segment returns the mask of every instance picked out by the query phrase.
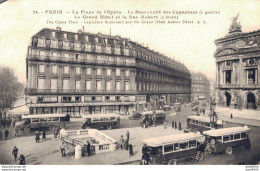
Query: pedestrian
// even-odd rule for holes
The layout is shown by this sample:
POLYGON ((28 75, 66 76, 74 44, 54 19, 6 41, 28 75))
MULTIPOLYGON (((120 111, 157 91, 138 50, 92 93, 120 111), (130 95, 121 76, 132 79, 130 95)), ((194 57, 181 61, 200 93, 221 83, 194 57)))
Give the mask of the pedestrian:
POLYGON ((179 130, 181 130, 181 122, 179 120, 179 130))
POLYGON ((91 143, 90 145, 89 141, 87 141, 87 150, 88 158, 91 154, 91 143))
POLYGON ((230 118, 233 119, 233 116, 231 112, 230 118))
POLYGON ((167 122, 165 120, 164 123, 164 129, 166 129, 167 122))
POLYGON ((22 153, 19 158, 20 162, 20 165, 25 165, 25 157, 22 153))
POLYGON ((62 142, 60 146, 61 155, 63 155, 60 157, 65 157, 66 156, 65 143, 66 142, 62 142))
POLYGON ((122 150, 124 146, 124 138, 122 134, 119 141, 121 149, 122 150))
POLYGON ((17 158, 18 152, 19 151, 17 147, 15 145, 12 151, 12 155, 14 156, 16 162, 17 158))
POLYGON ((129 146, 129 140, 127 139, 126 138, 125 143, 124 147, 125 145, 125 150, 129 151, 128 150, 129 146))
POLYGON ((5 135, 5 140, 7 140, 9 133, 10 132, 6 129, 4 133, 5 135))
POLYGON ((149 123, 147 119, 145 122, 145 128, 148 128, 149 127, 149 123))
POLYGON ((2 138, 2 131, 0 129, 0 142, 2 138))
POLYGON ((36 131, 35 134, 35 139, 36 143, 39 143, 40 135, 39 131, 36 131))
POLYGON ((174 127, 174 121, 172 121, 172 130, 174 127))
POLYGON ((129 146, 129 157, 133 156, 133 147, 131 143, 129 146))
POLYGON ((19 130, 18 129, 14 129, 13 134, 15 137, 18 137, 19 133, 19 130))
POLYGON ((126 140, 128 140, 129 142, 130 134, 128 130, 126 133, 126 140))
POLYGON ((175 121, 175 131, 177 128, 177 121, 175 121))
POLYGON ((46 133, 44 128, 43 130, 42 137, 42 141, 43 139, 46 140, 46 133))

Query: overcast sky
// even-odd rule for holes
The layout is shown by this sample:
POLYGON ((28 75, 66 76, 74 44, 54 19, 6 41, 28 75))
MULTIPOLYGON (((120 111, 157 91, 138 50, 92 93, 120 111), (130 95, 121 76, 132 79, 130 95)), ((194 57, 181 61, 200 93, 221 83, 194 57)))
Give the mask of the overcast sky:
POLYGON ((151 1, 128 0, 124 1, 114 0, 70 0, 46 0, 42 1, 30 0, 11 0, 0 5, 0 16, 1 20, 0 29, 0 53, 1 65, 9 66, 13 68, 20 81, 26 83, 26 59, 27 47, 31 36, 43 28, 55 28, 59 26, 64 30, 76 32, 84 26, 86 31, 93 33, 99 33, 110 34, 110 27, 112 35, 118 35, 129 38, 133 41, 137 41, 141 44, 148 45, 150 49, 157 51, 185 64, 191 71, 204 73, 211 79, 215 79, 215 59, 212 57, 215 50, 214 40, 226 35, 231 22, 231 18, 240 13, 239 22, 241 23, 243 32, 247 32, 260 29, 260 1, 212 0, 163 0, 151 1), (166 10, 170 11, 175 10, 220 11, 220 14, 210 15, 183 15, 179 16, 179 21, 186 19, 195 21, 200 20, 205 20, 207 24, 106 24, 97 24, 93 25, 85 24, 47 24, 46 20, 61 21, 73 20, 74 14, 51 15, 43 14, 33 15, 33 10, 45 12, 45 10, 61 10, 71 12, 74 10, 90 10, 94 11, 101 10, 118 10, 122 11, 133 10, 166 10))

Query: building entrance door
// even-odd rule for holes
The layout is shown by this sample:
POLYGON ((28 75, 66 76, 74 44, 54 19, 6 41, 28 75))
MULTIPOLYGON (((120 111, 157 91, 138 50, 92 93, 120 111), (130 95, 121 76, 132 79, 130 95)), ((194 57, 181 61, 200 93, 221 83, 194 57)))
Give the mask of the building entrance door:
POLYGON ((227 92, 225 93, 226 99, 226 106, 229 107, 230 107, 231 99, 231 95, 227 92))
POLYGON ((252 93, 248 93, 247 96, 247 109, 255 109, 256 108, 255 105, 255 95, 252 93))

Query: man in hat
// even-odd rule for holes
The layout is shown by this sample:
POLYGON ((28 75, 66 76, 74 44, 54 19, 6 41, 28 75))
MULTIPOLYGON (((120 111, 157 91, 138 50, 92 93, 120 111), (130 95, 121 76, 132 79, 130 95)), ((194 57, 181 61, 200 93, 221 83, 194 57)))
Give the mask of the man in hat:
POLYGON ((15 145, 12 151, 12 155, 14 156, 16 162, 18 153, 18 149, 15 145))

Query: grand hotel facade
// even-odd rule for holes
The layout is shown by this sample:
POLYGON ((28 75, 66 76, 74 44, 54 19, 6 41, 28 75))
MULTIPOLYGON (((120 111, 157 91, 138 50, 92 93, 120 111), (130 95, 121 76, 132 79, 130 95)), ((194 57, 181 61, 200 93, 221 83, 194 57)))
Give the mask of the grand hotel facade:
POLYGON ((55 29, 42 29, 32 37, 28 50, 26 61, 27 76, 26 101, 30 114, 55 113, 66 113, 73 117, 77 117, 88 114, 110 113, 129 114, 134 111, 141 111, 145 109, 157 108, 160 104, 167 104, 171 105, 175 102, 189 102, 191 94, 191 78, 190 71, 182 64, 161 54, 128 39, 117 36, 110 36, 99 33, 93 34, 82 31, 74 32, 62 31, 59 26, 55 29))
POLYGON ((242 32, 240 23, 237 22, 238 16, 234 17, 228 33, 225 37, 215 40, 215 42, 217 49, 214 55, 216 62, 216 99, 219 105, 228 107, 232 108, 245 109, 251 109, 260 110, 260 30, 249 32, 246 33, 242 32))

